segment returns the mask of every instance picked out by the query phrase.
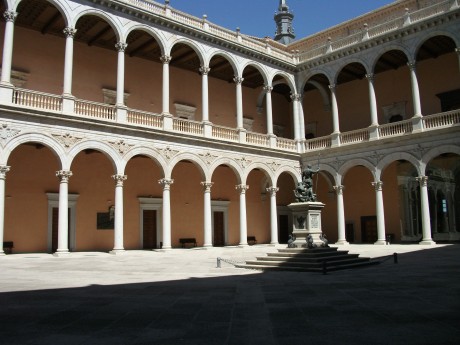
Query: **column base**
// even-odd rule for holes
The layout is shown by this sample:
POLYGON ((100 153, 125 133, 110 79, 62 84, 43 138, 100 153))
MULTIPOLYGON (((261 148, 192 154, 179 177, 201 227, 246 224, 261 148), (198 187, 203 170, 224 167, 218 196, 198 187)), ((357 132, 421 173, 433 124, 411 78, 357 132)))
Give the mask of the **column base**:
POLYGON ((430 239, 428 240, 422 240, 420 243, 419 241, 419 245, 436 245, 436 242, 430 239))
POLYGON ((214 246, 211 244, 204 244, 203 247, 206 248, 211 248, 214 246))
POLYGON ((108 252, 111 254, 114 255, 120 255, 125 253, 125 250, 123 249, 114 249, 108 252))
POLYGON ((268 245, 273 246, 275 246, 279 244, 279 242, 272 242, 268 245))
POLYGON ((241 243, 238 245, 238 247, 243 248, 243 247, 247 247, 250 246, 246 243, 247 244, 241 243))
POLYGON ((376 245, 387 245, 387 244, 386 240, 378 240, 373 244, 376 245))
POLYGON ((67 249, 67 251, 56 251, 55 253, 51 254, 56 257, 65 257, 70 255, 70 253, 67 249))
POLYGON ((5 252, 1 251, 0 254, 0 256, 6 256, 5 252))
POLYGON ((350 245, 350 243, 345 240, 339 240, 334 244, 339 245, 350 245))

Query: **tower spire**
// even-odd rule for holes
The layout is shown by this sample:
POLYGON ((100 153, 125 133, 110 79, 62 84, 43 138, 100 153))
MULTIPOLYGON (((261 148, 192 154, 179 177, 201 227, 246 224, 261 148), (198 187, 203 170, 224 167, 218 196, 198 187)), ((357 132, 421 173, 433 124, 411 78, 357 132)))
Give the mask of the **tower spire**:
POLYGON ((280 0, 279 3, 278 12, 276 12, 274 18, 277 28, 275 35, 274 40, 284 44, 288 44, 292 42, 295 38, 294 31, 292 24, 294 16, 294 14, 290 11, 288 6, 285 0, 280 0))

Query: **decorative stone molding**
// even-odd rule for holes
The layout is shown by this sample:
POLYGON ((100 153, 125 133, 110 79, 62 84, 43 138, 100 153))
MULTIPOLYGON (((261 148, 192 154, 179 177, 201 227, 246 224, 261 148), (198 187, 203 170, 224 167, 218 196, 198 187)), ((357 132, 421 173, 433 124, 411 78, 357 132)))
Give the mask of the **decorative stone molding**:
MULTIPOLYGON (((102 88, 103 98, 103 103, 112 105, 116 104, 117 95, 117 91, 112 89, 102 88)), ((127 100, 130 95, 130 93, 128 93, 124 92, 123 97, 124 104, 126 104, 127 100)))
POLYGON ((375 189, 377 191, 382 191, 383 183, 382 181, 378 181, 374 182, 371 182, 371 184, 375 189))
POLYGON ((164 55, 160 57, 161 62, 164 64, 169 64, 171 62, 172 58, 172 57, 168 55, 164 55))
POLYGON ((174 183, 174 179, 168 179, 165 178, 158 180, 158 183, 163 186, 164 190, 170 190, 171 185, 174 183))
POLYGON ((125 52, 126 47, 127 49, 128 44, 123 42, 117 42, 115 45, 116 50, 119 52, 125 52))
POLYGON ((1 180, 5 180, 6 176, 6 173, 10 171, 10 166, 7 166, 4 165, 0 166, 0 178, 1 180))
POLYGON ((335 191, 337 195, 343 195, 343 191, 345 187, 342 185, 335 185, 337 186, 333 186, 333 188, 335 191))
POLYGON ((123 154, 131 149, 134 145, 135 144, 129 144, 127 143, 123 140, 119 140, 115 142, 109 141, 109 144, 113 147, 121 154, 123 154))
POLYGON ((273 87, 270 85, 265 85, 263 88, 263 90, 267 93, 271 93, 273 91, 273 87))
POLYGON ((271 170, 275 172, 275 171, 282 165, 276 162, 277 161, 273 161, 266 164, 271 168, 271 170))
POLYGON ((174 103, 174 104, 176 111, 176 115, 177 117, 186 119, 191 120, 195 120, 195 117, 196 107, 179 103, 174 103))
POLYGON ((63 145, 64 147, 69 148, 73 146, 77 143, 81 141, 84 138, 71 135, 73 134, 68 133, 62 134, 58 134, 52 133, 51 135, 63 145))
POLYGON ((416 147, 409 152, 413 152, 415 156, 419 159, 422 159, 423 155, 428 151, 431 149, 428 147, 423 147, 422 145, 418 144, 417 147, 416 147))
POLYGON ((127 175, 115 174, 116 175, 112 175, 112 177, 115 181, 117 187, 122 187, 125 180, 127 180, 127 175))
POLYGON ((387 123, 389 123, 392 117, 397 115, 401 115, 402 119, 406 119, 406 106, 407 102, 405 101, 399 101, 401 102, 396 102, 392 104, 384 106, 382 108, 386 124, 387 123))
POLYGON ((266 191, 271 194, 269 195, 271 196, 276 196, 276 194, 279 190, 279 188, 277 187, 269 187, 265 189, 267 190, 266 191))
POLYGON ((18 13, 13 11, 7 11, 9 10, 5 11, 3 15, 5 19, 5 21, 10 22, 14 22, 16 18, 18 13))
POLYGON ((199 68, 199 72, 203 75, 208 75, 211 69, 212 68, 210 68, 206 66, 202 66, 199 68))
POLYGON ((239 184, 241 185, 236 185, 235 188, 237 190, 241 193, 239 194, 245 194, 246 192, 249 188, 249 186, 247 185, 239 184))
POLYGON ((247 130, 248 131, 252 131, 253 129, 253 124, 254 120, 252 118, 244 117, 243 118, 243 128, 247 130))
POLYGON ((238 161, 238 162, 243 169, 247 167, 248 165, 252 163, 252 160, 249 160, 245 158, 247 157, 243 157, 239 159, 237 157, 236 161, 238 161))
POLYGON ((77 29, 71 27, 67 27, 63 29, 63 31, 64 35, 68 38, 74 38, 75 35, 77 31, 77 29))
POLYGON ((420 187, 427 187, 428 181, 428 176, 420 176, 415 178, 418 183, 419 181, 420 187))
POLYGON ((374 165, 377 165, 380 161, 385 155, 376 151, 374 151, 373 154, 368 157, 374 165))
POLYGON ((205 194, 206 193, 210 193, 211 191, 211 187, 212 187, 214 183, 212 182, 201 182, 199 183, 203 186, 205 194))
POLYGON ((216 155, 214 155, 209 152, 206 153, 199 153, 199 156, 201 156, 203 160, 204 160, 207 165, 209 165, 219 157, 216 155))
POLYGON ((329 164, 331 164, 336 168, 334 169, 339 170, 339 166, 340 168, 344 162, 343 160, 339 160, 336 156, 336 159, 329 164))
POLYGON ((58 170, 60 171, 56 171, 56 175, 59 179, 61 183, 68 183, 69 179, 73 174, 72 171, 66 170, 58 170))
POLYGON ((244 78, 240 77, 236 77, 236 75, 233 79, 234 82, 238 85, 242 84, 244 80, 244 78))
POLYGON ((3 141, 7 141, 6 140, 16 136, 17 135, 22 131, 20 130, 15 128, 11 128, 7 125, 9 124, 2 124, 0 130, 0 137, 3 141))
POLYGON ((169 146, 163 149, 160 149, 164 158, 169 161, 171 159, 179 153, 179 152, 180 151, 176 150, 171 149, 169 146))
POLYGON ((302 98, 302 96, 300 94, 294 93, 290 95, 291 100, 296 102, 300 102, 302 98))

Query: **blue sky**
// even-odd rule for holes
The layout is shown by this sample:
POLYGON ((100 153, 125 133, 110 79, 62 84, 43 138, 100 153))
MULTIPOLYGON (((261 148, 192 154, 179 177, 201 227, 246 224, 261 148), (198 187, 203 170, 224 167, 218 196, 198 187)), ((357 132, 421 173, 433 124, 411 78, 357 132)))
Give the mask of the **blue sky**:
MULTIPOLYGON (((242 33, 258 37, 274 36, 275 28, 273 17, 279 5, 279 0, 170 0, 170 5, 174 8, 201 18, 203 14, 207 14, 210 21, 221 26, 234 30, 239 26, 242 33)), ((290 10, 294 12, 294 27, 297 39, 308 36, 393 2, 395 0, 286 0, 290 10)), ((156 0, 163 4, 165 0, 156 0)))

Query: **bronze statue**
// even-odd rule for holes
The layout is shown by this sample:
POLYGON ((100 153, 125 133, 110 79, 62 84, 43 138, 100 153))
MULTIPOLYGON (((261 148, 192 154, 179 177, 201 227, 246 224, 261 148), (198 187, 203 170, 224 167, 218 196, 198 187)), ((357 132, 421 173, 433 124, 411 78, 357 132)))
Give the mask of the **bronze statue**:
POLYGON ((317 202, 316 195, 313 190, 313 175, 317 173, 320 170, 313 170, 311 165, 307 165, 307 166, 302 172, 302 181, 298 183, 295 191, 294 192, 297 202, 317 202))

